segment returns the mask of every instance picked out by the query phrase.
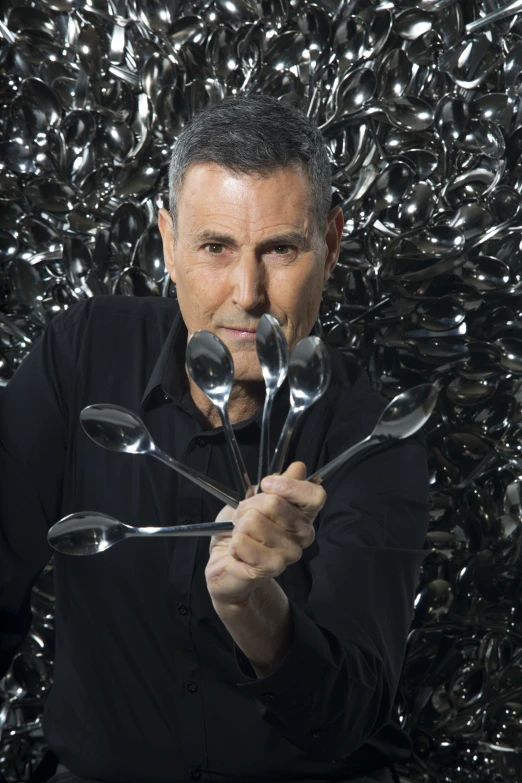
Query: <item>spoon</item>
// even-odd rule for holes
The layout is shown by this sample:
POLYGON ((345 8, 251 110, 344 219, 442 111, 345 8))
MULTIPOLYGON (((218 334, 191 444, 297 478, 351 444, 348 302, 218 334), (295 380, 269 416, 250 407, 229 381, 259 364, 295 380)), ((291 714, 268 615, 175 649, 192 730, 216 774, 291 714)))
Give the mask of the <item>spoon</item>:
POLYGON ((109 450, 123 453, 140 454, 149 454, 164 463, 212 494, 223 502, 236 507, 238 502, 237 495, 233 494, 225 487, 221 485, 171 457, 157 447, 144 423, 136 414, 120 406, 109 404, 95 404, 86 407, 81 411, 80 420, 83 428, 89 437, 97 444, 109 450))
POLYGON ((206 330, 199 330, 193 334, 188 343, 186 354, 187 367, 194 381, 218 409, 232 458, 232 461, 243 497, 248 497, 252 495, 253 491, 247 471, 242 458, 228 414, 228 401, 234 381, 234 365, 232 356, 227 346, 222 342, 218 336, 206 330))
POLYGON ((290 408, 268 473, 281 473, 295 426, 297 421, 304 411, 323 396, 329 384, 331 372, 329 356, 325 345, 318 337, 310 336, 299 341, 295 347, 290 357, 288 371, 290 390, 290 408))
POLYGON ((320 484, 342 466, 346 461, 362 451, 384 442, 390 442, 399 440, 412 436, 425 424, 434 409, 438 395, 437 388, 432 384, 423 384, 412 388, 398 395, 390 401, 381 414, 372 432, 365 439, 349 448, 307 478, 312 483, 320 484))
POLYGON ((193 535, 206 536, 231 530, 235 527, 231 521, 226 521, 163 527, 134 527, 121 522, 113 517, 91 511, 84 511, 71 514, 61 519, 49 529, 47 537, 48 542, 55 550, 67 555, 90 555, 105 551, 112 546, 127 538, 139 536, 156 537, 189 536, 193 535))
POLYGON ((289 355, 287 341, 278 321, 271 315, 266 313, 260 318, 256 331, 256 347, 266 387, 266 394, 262 419, 258 474, 258 493, 262 478, 267 475, 269 467, 269 456, 268 452, 269 438, 269 424, 273 400, 277 391, 285 380, 288 370, 289 355))
MULTIPOLYGON (((70 555, 88 555, 102 552, 126 538, 139 536, 160 537, 211 535, 232 530, 234 526, 233 521, 225 521, 163 527, 135 527, 125 524, 114 518, 97 512, 85 511, 71 514, 61 519, 49 529, 47 539, 50 545, 59 552, 70 555)), ((386 406, 372 432, 367 438, 351 447, 311 475, 306 480, 318 484, 331 475, 356 454, 385 442, 395 441, 409 437, 424 425, 434 408, 437 398, 437 390, 433 384, 422 384, 398 395, 386 406)), ((90 409, 116 410, 123 414, 120 423, 127 424, 126 417, 130 415, 131 420, 130 437, 132 434, 134 414, 116 406, 93 405, 83 410, 81 416, 84 427, 84 413, 90 409)), ((122 449, 117 446, 116 450, 127 450, 131 453, 148 453, 134 451, 141 438, 151 438, 139 420, 134 443, 129 439, 129 448, 122 449)), ((93 439, 105 447, 114 448, 107 441, 98 440, 102 430, 93 439)), ((101 426, 110 426, 109 438, 113 436, 112 425, 107 418, 101 426)), ((228 500, 229 504, 237 508, 237 502, 228 500)), ((155 456, 162 453, 148 451, 155 456)), ((172 465, 171 457, 167 463, 172 465)), ((97 422, 96 417, 90 422, 97 422)), ((120 434, 122 430, 117 426, 120 434)))

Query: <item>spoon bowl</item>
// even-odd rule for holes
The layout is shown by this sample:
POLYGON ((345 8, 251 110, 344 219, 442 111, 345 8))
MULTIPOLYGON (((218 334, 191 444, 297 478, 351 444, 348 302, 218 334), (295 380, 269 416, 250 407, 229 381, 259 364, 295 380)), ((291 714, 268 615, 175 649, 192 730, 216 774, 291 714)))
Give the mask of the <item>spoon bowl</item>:
POLYGON ((95 404, 86 407, 81 411, 80 420, 83 428, 88 436, 97 444, 111 451, 135 454, 148 454, 155 457, 215 496, 224 503, 237 507, 239 498, 221 485, 171 457, 156 446, 146 426, 136 414, 120 406, 109 404, 95 404))
POLYGON ((350 447, 307 478, 311 482, 321 484, 325 479, 330 477, 350 459, 359 453, 365 450, 387 442, 394 442, 411 436, 417 432, 427 421, 434 409, 438 396, 437 388, 432 384, 422 384, 405 391, 393 398, 382 412, 372 432, 366 438, 350 447))
POLYGON ((309 336, 298 342, 290 356, 288 372, 290 388, 290 409, 286 420, 269 470, 269 474, 282 472, 290 443, 291 437, 297 421, 303 412, 321 398, 328 387, 331 374, 329 354, 325 345, 319 337, 309 336))
POLYGON ((269 467, 268 445, 269 441, 269 427, 272 405, 275 395, 287 376, 289 356, 288 345, 284 334, 277 320, 269 314, 264 314, 259 321, 256 332, 256 347, 266 387, 266 393, 261 430, 261 438, 259 456, 258 479, 258 493, 262 478, 267 474, 269 467))
POLYGON ((228 348, 218 336, 206 330, 199 330, 192 335, 187 346, 186 356, 187 366, 194 381, 218 409, 230 451, 238 483, 244 498, 253 494, 253 489, 236 440, 228 414, 228 403, 234 380, 234 365, 232 356, 228 348))

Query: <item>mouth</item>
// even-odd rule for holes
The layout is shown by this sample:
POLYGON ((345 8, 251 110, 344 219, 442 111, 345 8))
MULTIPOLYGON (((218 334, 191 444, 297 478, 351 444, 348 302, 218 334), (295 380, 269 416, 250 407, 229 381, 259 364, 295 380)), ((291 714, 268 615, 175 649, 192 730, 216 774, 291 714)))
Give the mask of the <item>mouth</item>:
POLYGON ((253 330, 240 327, 236 328, 222 326, 221 328, 228 334, 232 337, 248 340, 255 340, 256 336, 256 330, 253 330))

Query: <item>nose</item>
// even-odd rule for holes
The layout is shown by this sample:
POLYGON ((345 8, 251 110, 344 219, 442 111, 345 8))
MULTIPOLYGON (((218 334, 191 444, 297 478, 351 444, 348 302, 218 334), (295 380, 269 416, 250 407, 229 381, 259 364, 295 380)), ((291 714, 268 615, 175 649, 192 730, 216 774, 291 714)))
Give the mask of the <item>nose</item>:
POLYGON ((256 258, 255 253, 242 253, 236 264, 231 272, 233 276, 232 282, 233 290, 233 303, 245 311, 252 311, 265 303, 265 275, 263 262, 256 258))

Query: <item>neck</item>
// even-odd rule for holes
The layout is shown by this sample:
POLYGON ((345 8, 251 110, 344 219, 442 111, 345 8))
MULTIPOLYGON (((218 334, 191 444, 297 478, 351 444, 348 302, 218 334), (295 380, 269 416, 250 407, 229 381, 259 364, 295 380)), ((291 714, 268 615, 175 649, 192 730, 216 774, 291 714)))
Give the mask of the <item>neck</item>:
MULTIPOLYGON (((265 386, 264 381, 254 381, 242 382, 236 381, 232 388, 228 403, 228 412, 231 423, 234 424, 249 418, 262 406, 265 396, 265 386)), ((191 396, 196 406, 206 419, 210 428, 220 427, 222 423, 218 410, 215 406, 193 380, 186 367, 185 369, 191 396)))

